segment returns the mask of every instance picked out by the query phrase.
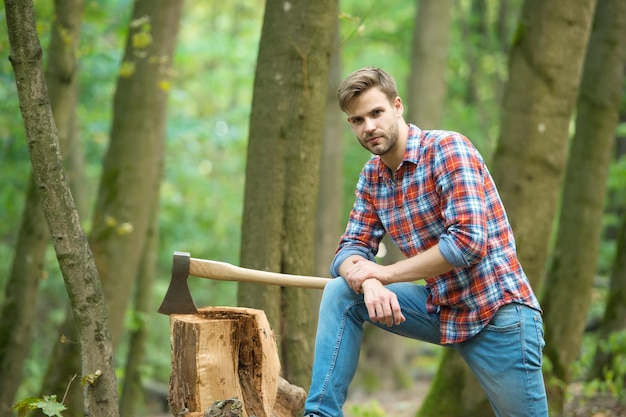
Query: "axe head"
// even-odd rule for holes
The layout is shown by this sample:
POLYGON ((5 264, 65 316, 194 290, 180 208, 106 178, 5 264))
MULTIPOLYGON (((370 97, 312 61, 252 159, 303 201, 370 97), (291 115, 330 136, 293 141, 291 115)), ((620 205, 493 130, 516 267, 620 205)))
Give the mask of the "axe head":
POLYGON ((173 257, 171 280, 168 289, 160 307, 159 306, 158 312, 165 315, 176 314, 196 314, 198 311, 193 300, 189 289, 187 280, 189 275, 190 259, 190 253, 186 252, 181 252, 175 251, 173 257))

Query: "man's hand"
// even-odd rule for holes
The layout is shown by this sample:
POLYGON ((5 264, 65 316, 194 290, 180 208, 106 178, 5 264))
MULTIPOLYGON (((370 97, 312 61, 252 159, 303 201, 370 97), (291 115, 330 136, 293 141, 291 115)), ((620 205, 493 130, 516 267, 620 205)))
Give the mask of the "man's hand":
POLYGON ((361 257, 356 256, 348 259, 344 264, 348 266, 342 271, 342 275, 352 290, 353 290, 357 293, 362 293, 362 285, 365 280, 372 278, 374 278, 384 284, 390 283, 388 281, 387 272, 384 267, 361 257))
POLYGON ((387 326, 398 325, 406 320, 402 312, 395 293, 389 290, 377 279, 372 278, 364 281, 362 285, 362 289, 364 296, 364 300, 371 320, 387 326))

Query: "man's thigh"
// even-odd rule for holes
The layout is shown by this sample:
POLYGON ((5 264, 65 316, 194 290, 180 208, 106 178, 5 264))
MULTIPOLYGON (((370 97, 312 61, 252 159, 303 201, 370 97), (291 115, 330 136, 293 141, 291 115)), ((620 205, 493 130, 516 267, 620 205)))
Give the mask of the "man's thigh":
POLYGON ((498 416, 540 417, 548 415, 546 395, 541 367, 544 343, 542 318, 538 311, 518 304, 502 306, 488 326, 471 339, 455 346, 479 380, 498 416))

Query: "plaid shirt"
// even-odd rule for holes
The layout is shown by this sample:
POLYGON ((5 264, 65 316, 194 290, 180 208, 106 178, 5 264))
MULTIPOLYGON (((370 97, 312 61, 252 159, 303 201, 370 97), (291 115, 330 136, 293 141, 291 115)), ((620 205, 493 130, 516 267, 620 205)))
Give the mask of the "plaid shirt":
POLYGON ((458 133, 445 131, 423 131, 410 124, 409 136, 403 160, 393 176, 377 155, 365 164, 356 187, 356 198, 346 230, 342 237, 335 258, 354 252, 363 253, 372 259, 384 234, 388 233, 397 246, 407 257, 411 257, 437 244, 444 237, 453 244, 453 250, 462 260, 462 265, 447 273, 425 279, 426 285, 430 292, 427 303, 428 312, 440 312, 441 344, 461 343, 481 331, 488 323, 501 305, 515 302, 541 309, 517 257, 513 234, 492 178, 479 153, 467 138, 458 133))

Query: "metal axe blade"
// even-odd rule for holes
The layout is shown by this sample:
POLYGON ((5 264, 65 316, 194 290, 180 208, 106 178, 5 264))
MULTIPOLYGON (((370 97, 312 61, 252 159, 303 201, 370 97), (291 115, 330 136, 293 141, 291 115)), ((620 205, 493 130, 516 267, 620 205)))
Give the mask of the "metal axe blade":
POLYGON ((176 251, 173 256, 173 260, 170 284, 163 301, 158 310, 159 313, 168 315, 173 314, 195 314, 198 312, 188 287, 187 279, 189 274, 190 262, 190 253, 186 252, 180 252, 176 251))

